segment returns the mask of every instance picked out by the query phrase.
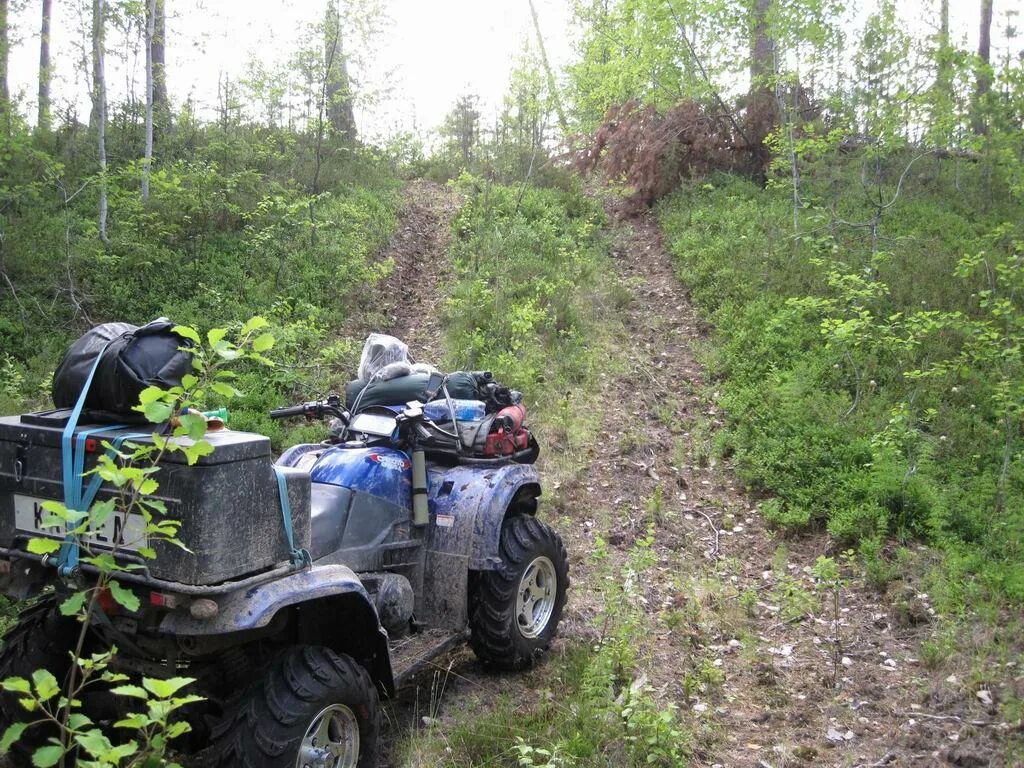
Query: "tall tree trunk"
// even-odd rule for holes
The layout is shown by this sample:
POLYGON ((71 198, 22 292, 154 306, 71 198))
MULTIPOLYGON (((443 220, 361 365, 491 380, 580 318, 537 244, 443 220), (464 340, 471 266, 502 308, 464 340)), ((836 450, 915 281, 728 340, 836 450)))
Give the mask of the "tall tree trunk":
POLYGON ((984 116, 984 102, 991 86, 991 29, 993 14, 993 0, 981 0, 980 7, 980 21, 978 55, 979 59, 973 110, 972 128, 976 135, 986 135, 988 131, 984 116))
POLYGON ((941 98, 952 100, 952 64, 949 31, 949 0, 941 0, 940 9, 940 28, 938 41, 937 62, 937 85, 941 98))
POLYGON ((777 102, 773 92, 773 81, 776 73, 775 40, 769 35, 768 18, 773 0, 755 0, 750 67, 751 84, 746 117, 746 132, 754 163, 753 172, 760 182, 764 183, 770 155, 764 141, 779 121, 777 102))
POLYGON ((152 51, 153 105, 155 116, 154 120, 157 133, 167 130, 170 124, 170 107, 167 90, 165 61, 166 55, 166 15, 165 0, 155 0, 154 22, 152 36, 152 51))
POLYGON ((356 140, 356 131, 351 88, 342 43, 341 25, 338 10, 334 2, 329 2, 326 13, 324 27, 324 59, 325 67, 324 96, 327 118, 334 132, 351 141, 356 140))
POLYGON ((141 184, 141 191, 143 203, 148 203, 150 188, 150 171, 152 160, 153 150, 154 106, 154 88, 153 47, 157 0, 148 0, 146 14, 145 44, 146 48, 145 68, 146 88, 145 127, 145 145, 141 184))
POLYGON ((98 229, 99 236, 104 245, 110 245, 107 233, 107 223, 108 207, 106 174, 107 164, 105 137, 106 115, 106 88, 104 59, 105 0, 93 0, 92 36, 93 40, 93 113, 95 117, 100 175, 99 186, 98 229))
POLYGON ((549 63, 536 9, 533 0, 529 0, 529 4, 539 51, 543 67, 545 71, 550 98, 554 104, 562 131, 563 137, 568 138, 569 130, 568 122, 562 104, 554 76, 549 63))
POLYGON ((8 23, 8 0, 0 0, 0 120, 7 135, 11 133, 10 97, 8 83, 8 60, 9 46, 8 23))
POLYGON ((50 89, 52 77, 50 53, 50 37, 52 0, 42 0, 41 7, 42 14, 41 19, 38 88, 37 131, 46 132, 50 131, 51 117, 51 108, 50 89))

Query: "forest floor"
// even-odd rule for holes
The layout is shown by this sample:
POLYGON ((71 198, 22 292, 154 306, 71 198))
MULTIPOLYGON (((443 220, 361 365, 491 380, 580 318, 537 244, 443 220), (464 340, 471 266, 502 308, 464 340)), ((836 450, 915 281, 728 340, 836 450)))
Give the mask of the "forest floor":
MULTIPOLYGON (((637 576, 644 626, 636 635, 645 679, 659 702, 676 704, 681 724, 693 734, 693 765, 765 768, 792 766, 1003 766, 1007 740, 1021 738, 998 714, 999 686, 979 687, 979 679, 1020 686, 1022 677, 1011 661, 986 669, 952 667, 928 648, 943 631, 926 594, 904 581, 895 581, 884 594, 866 583, 859 566, 822 534, 786 539, 768 529, 726 461, 716 458, 710 444, 721 420, 714 389, 697 356, 710 331, 693 310, 652 215, 633 216, 609 207, 610 233, 617 280, 633 295, 616 319, 619 350, 593 398, 601 422, 587 445, 563 461, 549 456, 541 468, 546 483, 542 515, 560 531, 570 554, 572 588, 554 653, 602 642, 602 579, 628 570, 636 546, 648 547, 655 563, 637 576), (837 593, 823 587, 811 574, 819 555, 836 559, 843 577, 837 593)), ((428 361, 442 359, 436 308, 440 300, 450 221, 460 202, 453 191, 424 181, 408 184, 397 234, 383 255, 394 259, 396 269, 383 286, 385 329, 407 340, 413 355, 428 361)), ((455 724, 481 717, 503 693, 530 707, 542 689, 551 689, 553 660, 519 676, 486 674, 466 649, 440 660, 386 705, 388 743, 402 742, 403 765, 418 765, 418 739, 442 740, 455 724)))

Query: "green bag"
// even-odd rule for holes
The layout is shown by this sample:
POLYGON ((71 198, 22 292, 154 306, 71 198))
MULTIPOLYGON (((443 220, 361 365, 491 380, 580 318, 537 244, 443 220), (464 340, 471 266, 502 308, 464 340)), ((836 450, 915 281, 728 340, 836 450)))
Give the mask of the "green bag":
MULTIPOLYGON (((408 402, 416 400, 424 403, 426 386, 430 375, 422 372, 384 381, 375 381, 369 384, 362 380, 354 380, 346 386, 346 407, 355 413, 373 406, 386 406, 403 405, 408 402), (352 409, 358 404, 357 411, 352 409)), ((476 376, 472 373, 459 371, 448 375, 446 386, 451 397, 455 399, 479 399, 476 376)), ((445 396, 439 392, 435 398, 445 396)))

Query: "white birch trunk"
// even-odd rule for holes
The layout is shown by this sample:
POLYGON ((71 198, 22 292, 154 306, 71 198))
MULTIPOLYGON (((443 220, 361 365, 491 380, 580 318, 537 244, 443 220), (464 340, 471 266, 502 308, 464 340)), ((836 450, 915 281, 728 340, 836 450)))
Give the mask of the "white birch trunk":
POLYGON ((143 203, 148 203, 150 188, 150 171, 152 162, 153 150, 154 85, 153 70, 153 46, 156 11, 156 0, 148 0, 146 15, 146 31, 145 35, 146 57, 145 69, 146 85, 145 134, 145 154, 142 172, 141 189, 143 203))
POLYGON ((105 245, 109 244, 107 229, 108 206, 106 173, 107 169, 107 162, 105 140, 105 127, 107 115, 106 102, 106 87, 104 63, 104 46, 105 0, 93 0, 93 58, 94 80, 94 108, 96 116, 96 125, 100 174, 99 191, 98 230, 100 239, 105 245))

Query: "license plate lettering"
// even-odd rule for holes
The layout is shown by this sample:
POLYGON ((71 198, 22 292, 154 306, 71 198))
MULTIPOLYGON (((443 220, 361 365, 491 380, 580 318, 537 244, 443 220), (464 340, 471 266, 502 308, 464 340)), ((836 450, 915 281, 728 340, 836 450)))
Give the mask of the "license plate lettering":
MULTIPOLYGON (((147 546, 144 519, 139 515, 115 511, 106 520, 101 528, 81 537, 82 541, 103 548, 111 549, 116 545, 119 549, 132 551, 147 546)), ((63 538, 63 531, 58 527, 43 527, 42 522, 47 513, 42 506, 45 500, 14 494, 15 528, 20 532, 52 538, 63 538)))

